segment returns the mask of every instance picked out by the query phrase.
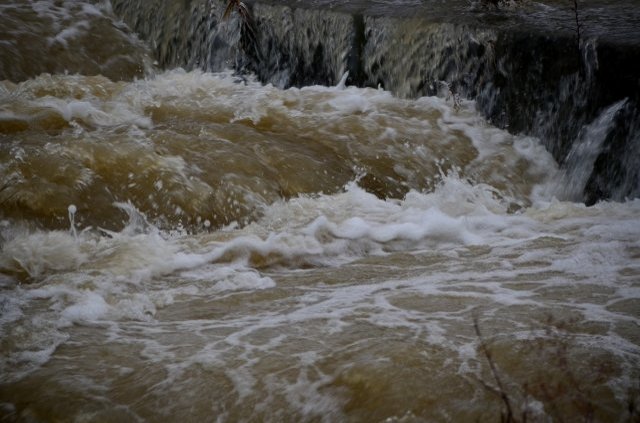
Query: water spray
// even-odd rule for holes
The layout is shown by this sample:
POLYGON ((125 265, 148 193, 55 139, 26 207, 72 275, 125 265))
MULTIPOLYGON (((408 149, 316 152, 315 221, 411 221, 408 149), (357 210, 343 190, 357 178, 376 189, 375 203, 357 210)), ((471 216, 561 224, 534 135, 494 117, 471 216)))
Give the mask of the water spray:
POLYGON ((77 239, 77 232, 75 226, 75 215, 77 211, 77 207, 73 204, 72 204, 68 206, 68 214, 70 225, 70 230, 75 239, 77 239))

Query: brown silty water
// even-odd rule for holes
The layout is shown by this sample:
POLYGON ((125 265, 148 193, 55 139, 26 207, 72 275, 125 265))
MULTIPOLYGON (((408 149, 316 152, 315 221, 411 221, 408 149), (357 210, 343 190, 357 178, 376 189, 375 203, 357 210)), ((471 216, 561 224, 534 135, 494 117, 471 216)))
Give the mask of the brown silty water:
MULTIPOLYGON (((167 70, 134 79, 137 69, 119 79, 98 65, 82 75, 60 71, 0 83, 0 414, 9 421, 496 421, 507 414, 533 421, 623 421, 636 418, 640 373, 640 201, 601 202, 590 208, 563 197, 566 174, 536 138, 513 135, 492 126, 476 112, 473 101, 431 97, 404 100, 381 89, 338 86, 281 89, 227 72, 167 70)), ((41 12, 87 21, 93 36, 124 37, 133 53, 122 53, 139 69, 149 62, 143 45, 122 26, 100 26, 114 17, 104 3, 37 3, 41 12)), ((52 25, 20 3, 21 21, 52 25)), ((596 125, 609 126, 620 104, 602 112, 596 125)), ((82 42, 83 24, 68 42, 82 42)))

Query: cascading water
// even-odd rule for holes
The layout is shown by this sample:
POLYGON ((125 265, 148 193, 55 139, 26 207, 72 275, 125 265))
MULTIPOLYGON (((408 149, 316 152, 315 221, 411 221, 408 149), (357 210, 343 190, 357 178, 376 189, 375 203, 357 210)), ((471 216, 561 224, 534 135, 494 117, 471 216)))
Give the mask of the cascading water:
POLYGON ((509 418, 533 421, 635 421, 640 401, 640 213, 639 187, 640 121, 638 113, 636 9, 622 13, 618 2, 595 0, 580 10, 584 26, 579 43, 567 23, 573 18, 562 1, 528 2, 514 8, 474 6, 465 1, 293 1, 249 4, 253 18, 250 30, 233 14, 223 21, 224 1, 13 0, 0 8, 0 421, 253 421, 348 422, 495 421, 509 418))
POLYGON ((582 201, 582 194, 590 176, 593 172, 593 168, 597 157, 601 154, 604 142, 607 136, 611 131, 615 122, 615 117, 626 104, 626 100, 622 100, 608 108, 592 123, 583 127, 576 142, 573 145, 565 160, 566 175, 563 179, 562 185, 557 193, 559 197, 577 201, 582 201))
MULTIPOLYGON (((623 24, 640 20, 637 11, 628 11, 622 4, 616 14, 630 14, 616 27, 600 27, 607 20, 598 15, 598 3, 581 11, 581 40, 576 39, 572 13, 567 4, 548 6, 536 4, 520 12, 511 10, 510 22, 492 15, 470 13, 454 1, 445 6, 429 3, 426 12, 416 5, 389 7, 386 14, 370 5, 347 4, 334 11, 257 3, 252 8, 254 28, 251 36, 242 35, 239 17, 229 22, 221 22, 224 1, 189 1, 182 6, 160 0, 139 4, 125 0, 114 0, 114 8, 135 30, 158 46, 155 50, 162 65, 219 71, 229 67, 254 72, 261 80, 282 88, 313 84, 336 85, 345 71, 349 71, 349 84, 360 86, 383 87, 401 97, 442 94, 443 85, 453 95, 477 99, 479 110, 495 124, 516 133, 526 133, 539 137, 560 163, 564 162, 583 128, 593 122, 601 112, 620 100, 629 99, 630 117, 635 122, 640 114, 640 89, 636 80, 640 70, 640 39, 623 24), (452 9, 448 18, 437 13, 442 8, 452 9), (418 9, 411 18, 402 9, 418 9), (547 31, 557 32, 551 43, 547 31), (176 23, 176 13, 182 20, 176 23)), ((600 185, 584 184, 583 201, 589 204, 608 198, 619 201, 637 196, 640 188, 634 180, 604 179, 599 174, 623 174, 628 157, 624 153, 620 156, 602 156, 605 166, 595 168, 593 178, 600 178, 600 185)), ((621 150, 633 152, 635 132, 616 131, 605 146, 623 144, 621 150)), ((632 161, 640 163, 637 155, 632 161)))

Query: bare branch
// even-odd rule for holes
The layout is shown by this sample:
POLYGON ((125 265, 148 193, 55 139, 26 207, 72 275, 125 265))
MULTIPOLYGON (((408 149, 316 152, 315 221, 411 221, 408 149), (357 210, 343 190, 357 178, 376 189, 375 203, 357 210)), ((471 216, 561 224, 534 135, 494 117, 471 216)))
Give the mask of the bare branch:
POLYGON ((492 374, 498 387, 497 392, 504 404, 506 409, 506 416, 504 416, 503 421, 508 422, 514 422, 513 412, 510 401, 496 367, 491 354, 481 333, 477 317, 474 317, 473 321, 474 325, 474 329, 480 343, 480 347, 488 362, 492 374))
POLYGON ((578 0, 573 0, 573 5, 572 10, 574 14, 575 22, 575 29, 578 42, 579 46, 580 45, 581 39, 581 33, 582 25, 580 22, 579 15, 578 0))

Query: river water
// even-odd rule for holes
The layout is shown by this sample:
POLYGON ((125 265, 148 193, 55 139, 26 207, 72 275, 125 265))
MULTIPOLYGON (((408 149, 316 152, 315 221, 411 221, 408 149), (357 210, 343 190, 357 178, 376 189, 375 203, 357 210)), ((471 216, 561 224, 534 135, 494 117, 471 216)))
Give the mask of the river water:
POLYGON ((338 86, 279 89, 229 72, 154 70, 145 45, 114 17, 108 3, 25 1, 2 6, 4 80, 0 85, 0 411, 3 421, 404 421, 497 421, 507 413, 503 391, 515 416, 533 421, 624 421, 638 417, 640 362, 640 200, 601 202, 591 207, 572 201, 574 186, 586 183, 591 153, 624 101, 611 105, 583 133, 584 142, 572 152, 581 166, 561 169, 537 138, 514 135, 494 127, 478 114, 473 101, 441 97, 401 99, 381 89, 338 86), (50 67, 39 68, 37 48, 60 48, 50 67), (17 30, 39 35, 19 47, 17 30))

